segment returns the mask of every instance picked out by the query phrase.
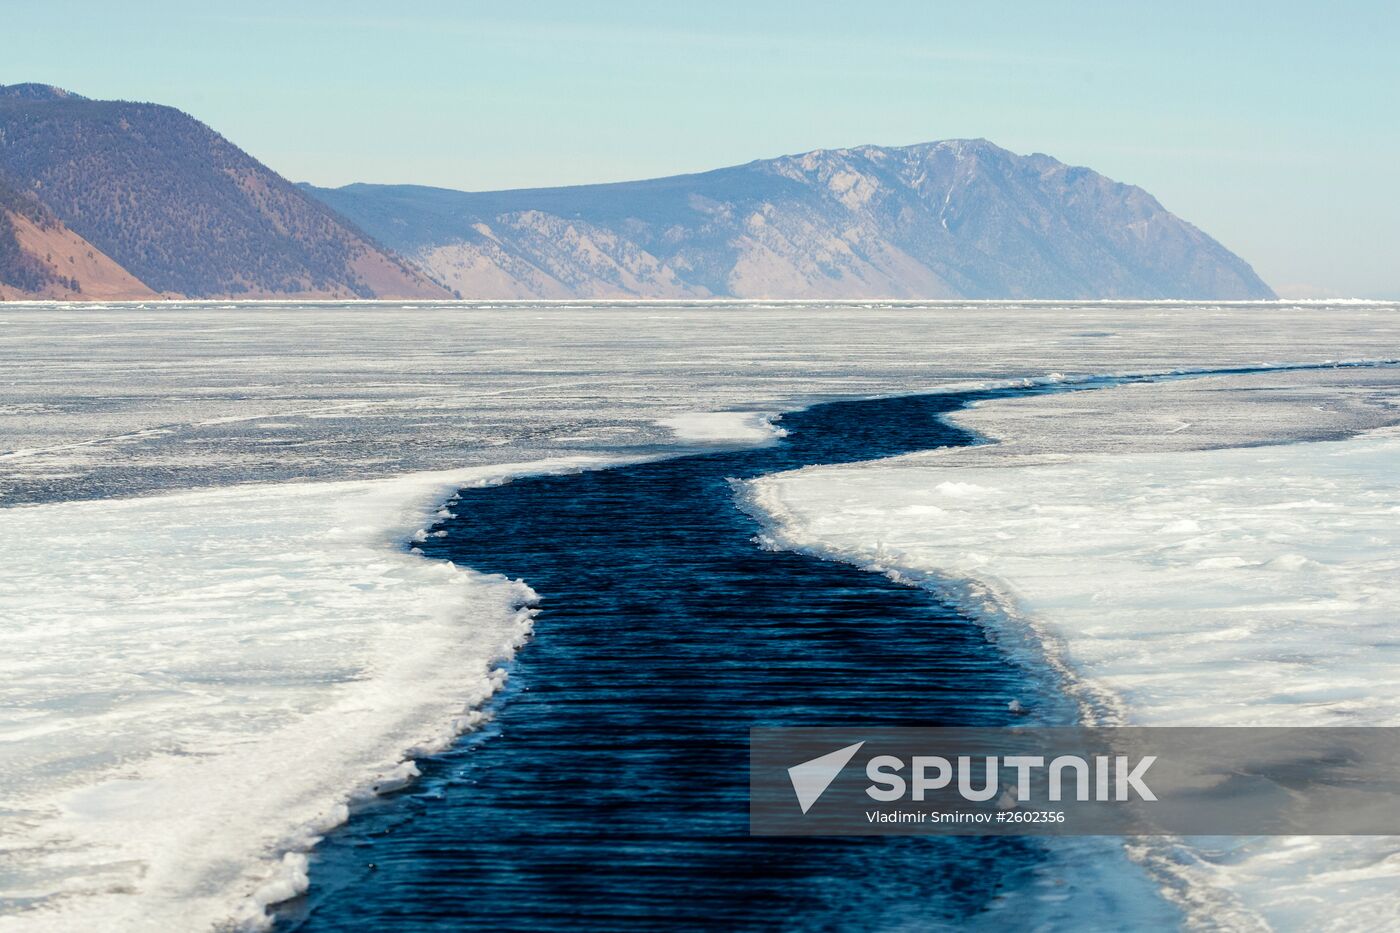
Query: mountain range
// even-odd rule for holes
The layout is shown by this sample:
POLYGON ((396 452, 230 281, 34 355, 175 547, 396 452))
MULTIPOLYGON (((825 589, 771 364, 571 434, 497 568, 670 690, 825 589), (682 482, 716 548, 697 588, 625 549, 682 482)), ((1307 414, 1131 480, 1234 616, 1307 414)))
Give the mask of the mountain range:
POLYGON ((710 298, 1268 298, 1274 295, 1243 260, 1165 208, 1146 192, 1040 154, 1019 156, 984 140, 949 140, 910 146, 820 150, 696 174, 624 183, 472 193, 424 186, 355 184, 335 189, 291 184, 197 120, 175 109, 152 104, 90 100, 47 85, 0 86, 0 297, 111 298, 199 297, 204 298, 710 298))
POLYGON ((1019 156, 981 139, 943 141, 911 146, 821 150, 702 173, 628 183, 476 193, 412 186, 355 185, 309 191, 464 295, 511 298, 642 297, 841 298, 1270 298, 1274 295, 1246 263, 1201 231, 1167 211, 1147 192, 1043 155, 1019 156))

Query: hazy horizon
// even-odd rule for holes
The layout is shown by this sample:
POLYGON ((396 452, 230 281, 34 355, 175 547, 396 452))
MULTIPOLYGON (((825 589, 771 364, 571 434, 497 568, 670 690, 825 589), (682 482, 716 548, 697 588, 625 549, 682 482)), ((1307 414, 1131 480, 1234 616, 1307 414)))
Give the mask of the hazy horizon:
POLYGON ((83 0, 61 0, 7 13, 18 41, 0 72, 0 83, 42 82, 96 98, 151 100, 188 111, 288 178, 333 187, 355 182, 406 183, 477 190, 601 183, 697 172, 797 152, 981 137, 1018 153, 1041 152, 1136 185, 1246 259, 1282 296, 1400 298, 1400 271, 1392 261, 1400 233, 1400 128, 1380 116, 1400 85, 1400 66, 1388 52, 1400 34, 1400 12, 1384 3, 1357 3, 1327 14, 1298 4, 1190 5, 1128 12, 1110 3, 1054 9, 1018 2, 976 9, 886 1, 855 16, 837 4, 718 3, 701 12, 618 2, 597 10, 550 2, 499 13, 473 5, 427 2, 410 13, 384 14, 368 3, 307 3, 296 9, 245 1, 207 12, 160 0, 137 11, 83 0))

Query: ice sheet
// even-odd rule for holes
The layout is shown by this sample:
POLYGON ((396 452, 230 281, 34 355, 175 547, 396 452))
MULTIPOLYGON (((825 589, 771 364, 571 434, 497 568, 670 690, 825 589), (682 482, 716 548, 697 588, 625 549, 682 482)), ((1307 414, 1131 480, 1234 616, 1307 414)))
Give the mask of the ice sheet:
POLYGON ((354 794, 411 778, 413 756, 436 748, 473 721, 473 708, 499 684, 490 662, 511 653, 529 632, 533 594, 526 585, 423 559, 401 545, 424 529, 453 490, 526 472, 564 471, 600 465, 601 458, 578 458, 378 480, 270 485, 14 508, 5 512, 0 548, 0 606, 3 676, 0 681, 0 898, 23 911, 0 917, 0 929, 200 930, 230 918, 250 927, 263 922, 263 904, 289 897, 305 885, 305 851, 318 832, 342 820, 354 794))
POLYGON ((458 306, 217 304, 61 308, 5 304, 0 317, 0 504, 139 494, 161 489, 283 480, 360 478, 615 450, 655 450, 677 441, 657 420, 690 412, 783 412, 821 398, 881 395, 1033 378, 1394 356, 1400 346, 1400 318, 1393 305, 1100 303, 964 303, 735 306, 731 304, 458 306))
MULTIPOLYGON (((0 808, 0 929, 198 929, 223 916, 257 922, 262 902, 295 892, 303 866, 297 855, 317 828, 340 817, 348 794, 383 775, 406 778, 405 755, 441 740, 491 688, 489 659, 518 640, 528 621, 515 610, 522 589, 418 559, 402 548, 454 485, 509 475, 526 462, 557 469, 685 450, 686 444, 755 441, 763 417, 818 400, 1127 372, 1388 357, 1400 343, 1400 314, 1385 305, 954 304, 935 305, 593 306, 194 305, 0 308, 0 503, 0 623, 0 808)), ((1395 418, 1362 390, 1329 384, 1312 396, 1264 393, 1249 423, 1287 423, 1292 432, 1346 433, 1395 418)), ((1244 429, 1210 426, 1211 438, 1244 429)))
MULTIPOLYGON (((1296 400, 1317 400, 1317 373, 1103 391, 1087 396, 992 402, 960 421, 1008 430, 1008 443, 851 466, 810 469, 754 481, 750 494, 774 524, 775 542, 900 575, 951 594, 1015 645, 1028 632, 1039 653, 1061 668, 1091 719, 1153 725, 1400 725, 1400 486, 1400 431, 1387 427, 1342 440, 1222 449, 1191 449, 1233 434, 1241 442, 1269 433, 1287 438, 1288 417, 1260 429, 1247 418, 1265 386, 1296 400), (1171 432, 1146 435, 1127 445, 1111 440, 1127 419, 1089 417, 1093 411, 1132 409, 1156 393, 1168 403, 1155 409, 1189 425, 1213 418, 1221 426, 1184 441, 1171 432)), ((1233 902, 1234 929, 1259 921, 1277 929, 1383 929, 1400 927, 1393 891, 1400 876, 1400 843, 1395 839, 1300 839, 1198 840, 1184 851, 1148 846, 1140 854, 1187 903, 1205 898, 1214 921, 1233 902)), ((1393 371, 1366 376, 1363 411, 1393 411, 1400 396, 1393 371)), ((1297 415, 1308 406, 1275 408, 1297 415)), ((1334 402, 1348 394, 1332 384, 1334 402)))

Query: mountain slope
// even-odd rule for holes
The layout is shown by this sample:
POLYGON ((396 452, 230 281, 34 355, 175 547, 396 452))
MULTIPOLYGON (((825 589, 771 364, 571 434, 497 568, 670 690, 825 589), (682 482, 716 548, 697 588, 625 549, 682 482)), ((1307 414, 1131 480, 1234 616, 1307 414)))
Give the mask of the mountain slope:
POLYGON ((85 239, 153 290, 195 297, 450 297, 448 292, 412 266, 384 250, 348 222, 196 120, 175 109, 151 104, 90 100, 39 84, 0 88, 0 170, 16 188, 33 193, 73 233, 85 239))
POLYGON ((136 300, 160 297, 99 250, 67 228, 33 196, 20 193, 0 179, 0 300, 31 299, 88 300, 136 300))
POLYGON ((983 140, 953 140, 905 147, 822 150, 698 174, 616 184, 476 193, 411 186, 352 185, 344 188, 307 190, 468 297, 693 297, 716 296, 792 298, 1270 298, 1274 295, 1247 264, 1197 228, 1167 212, 1149 193, 1043 155, 1019 156, 983 140))

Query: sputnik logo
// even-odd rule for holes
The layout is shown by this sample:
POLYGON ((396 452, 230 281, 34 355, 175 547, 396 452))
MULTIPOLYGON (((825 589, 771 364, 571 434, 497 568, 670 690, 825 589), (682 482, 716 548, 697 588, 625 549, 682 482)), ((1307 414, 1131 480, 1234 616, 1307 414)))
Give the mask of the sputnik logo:
POLYGON ((863 741, 788 768, 788 773, 803 814, 808 812, 863 745, 863 741))

